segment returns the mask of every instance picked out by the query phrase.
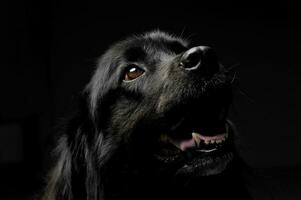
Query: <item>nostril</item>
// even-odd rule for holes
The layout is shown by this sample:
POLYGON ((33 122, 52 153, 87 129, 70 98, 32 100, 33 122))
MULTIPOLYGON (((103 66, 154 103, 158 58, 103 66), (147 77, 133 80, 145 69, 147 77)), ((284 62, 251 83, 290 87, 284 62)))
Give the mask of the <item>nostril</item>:
POLYGON ((186 69, 187 70, 193 70, 198 68, 202 65, 205 58, 205 55, 208 50, 210 51, 211 48, 206 46, 196 46, 198 47, 194 47, 185 52, 181 58, 180 62, 180 66, 186 69))
POLYGON ((197 51, 190 52, 186 52, 183 56, 180 63, 180 66, 188 70, 190 69, 194 69, 199 68, 197 67, 201 64, 202 56, 202 51, 200 50, 195 50, 197 51))
POLYGON ((220 66, 218 60, 217 55, 216 55, 214 50, 211 48, 207 46, 198 46, 190 49, 184 53, 180 59, 180 61, 179 66, 183 68, 188 71, 196 71, 204 77, 206 78, 210 78, 217 72, 218 72, 220 66))

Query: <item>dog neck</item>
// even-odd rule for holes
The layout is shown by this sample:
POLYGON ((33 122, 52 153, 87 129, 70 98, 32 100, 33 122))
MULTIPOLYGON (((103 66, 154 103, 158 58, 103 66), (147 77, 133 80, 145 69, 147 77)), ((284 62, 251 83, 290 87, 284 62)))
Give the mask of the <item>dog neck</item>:
POLYGON ((240 165, 235 161, 230 168, 229 168, 224 172, 218 175, 211 176, 189 177, 181 177, 172 175, 168 173, 156 173, 136 170, 126 171, 120 171, 120 174, 116 174, 116 169, 114 174, 108 173, 112 176, 107 178, 108 182, 106 183, 105 194, 107 196, 106 200, 133 199, 133 200, 150 199, 162 199, 166 200, 170 199, 174 200, 205 199, 220 199, 224 198, 237 199, 251 199, 245 186, 244 181, 240 173, 240 165))

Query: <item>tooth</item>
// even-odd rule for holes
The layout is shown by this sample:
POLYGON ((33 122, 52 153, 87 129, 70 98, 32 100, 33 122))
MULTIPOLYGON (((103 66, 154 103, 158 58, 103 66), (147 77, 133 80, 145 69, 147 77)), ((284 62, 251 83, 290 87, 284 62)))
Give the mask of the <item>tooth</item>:
POLYGON ((210 142, 210 140, 205 140, 205 144, 209 144, 210 142))
POLYGON ((211 140, 212 145, 214 143, 216 142, 213 140, 211 140))
POLYGON ((192 133, 192 136, 197 145, 198 147, 199 145, 201 140, 198 134, 196 133, 192 133))
POLYGON ((218 143, 218 144, 223 142, 221 141, 223 140, 217 140, 216 143, 218 143))

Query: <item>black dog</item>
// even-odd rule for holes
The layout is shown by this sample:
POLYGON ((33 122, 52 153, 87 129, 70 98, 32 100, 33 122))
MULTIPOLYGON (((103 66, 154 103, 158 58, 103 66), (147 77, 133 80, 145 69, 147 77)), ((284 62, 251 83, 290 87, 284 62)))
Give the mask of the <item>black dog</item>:
POLYGON ((231 102, 231 80, 223 66, 219 62, 215 53, 210 47, 202 46, 192 46, 185 40, 159 31, 155 31, 138 36, 131 37, 112 46, 99 60, 97 69, 82 96, 82 100, 78 113, 67 124, 58 140, 58 144, 55 150, 56 160, 53 168, 49 175, 48 183, 44 195, 43 200, 66 200, 154 199, 225 199, 230 198, 248 199, 239 175, 239 167, 233 144, 233 127, 227 119, 228 109, 231 102))

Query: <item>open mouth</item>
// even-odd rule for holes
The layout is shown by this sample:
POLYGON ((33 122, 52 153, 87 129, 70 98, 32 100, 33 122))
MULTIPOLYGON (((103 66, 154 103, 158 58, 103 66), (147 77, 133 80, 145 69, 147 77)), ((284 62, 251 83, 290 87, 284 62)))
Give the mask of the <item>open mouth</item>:
POLYGON ((202 134, 199 130, 198 132, 194 131, 188 134, 190 136, 184 139, 174 138, 167 135, 161 135, 160 139, 160 151, 155 155, 156 159, 168 166, 178 166, 177 174, 184 174, 188 175, 191 174, 199 176, 204 176, 218 174, 225 170, 233 158, 233 154, 232 147, 233 146, 232 139, 230 123, 226 122, 223 128, 219 128, 214 134, 202 134))

